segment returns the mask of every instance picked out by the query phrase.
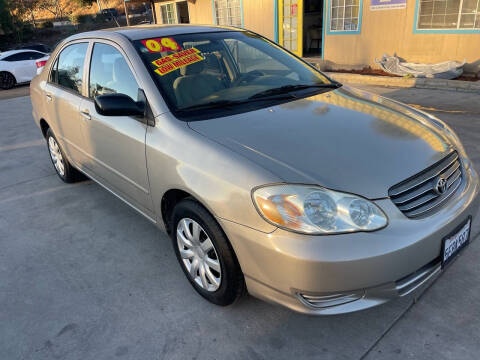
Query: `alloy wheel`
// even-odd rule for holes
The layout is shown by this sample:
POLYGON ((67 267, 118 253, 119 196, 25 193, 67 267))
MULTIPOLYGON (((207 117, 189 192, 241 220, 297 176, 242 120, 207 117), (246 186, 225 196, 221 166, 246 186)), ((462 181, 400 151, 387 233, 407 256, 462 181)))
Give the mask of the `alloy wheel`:
POLYGON ((13 87, 15 83, 15 80, 12 75, 6 72, 2 72, 1 74, 0 72, 0 88, 5 89, 9 89, 13 87))
POLYGON ((192 280, 203 289, 213 293, 220 287, 222 274, 219 258, 213 242, 203 228, 196 221, 189 218, 183 218, 178 222, 176 235, 178 248, 183 264, 192 280))
POLYGON ((54 165, 56 169, 60 176, 65 176, 65 166, 62 154, 57 142, 56 141, 53 137, 49 137, 48 142, 50 155, 54 165))

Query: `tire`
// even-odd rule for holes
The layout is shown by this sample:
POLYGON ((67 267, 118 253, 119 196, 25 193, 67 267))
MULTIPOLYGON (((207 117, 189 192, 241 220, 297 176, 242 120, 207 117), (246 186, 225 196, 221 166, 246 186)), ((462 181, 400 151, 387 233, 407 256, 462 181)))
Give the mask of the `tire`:
POLYGON ((7 72, 0 72, 0 88, 6 90, 13 88, 16 83, 16 79, 15 78, 11 73, 7 72))
POLYGON ((56 172, 60 179, 66 183, 72 183, 83 180, 86 178, 69 163, 66 157, 64 152, 61 148, 52 130, 49 128, 46 133, 46 137, 47 147, 51 160, 56 172))
POLYGON ((173 211, 171 225, 171 238, 177 258, 187 278, 196 291, 207 300, 215 305, 226 306, 232 304, 245 293, 245 281, 237 259, 231 246, 226 236, 216 221, 204 207, 191 198, 186 198, 177 204, 173 211), (185 233, 185 224, 188 228, 191 236, 196 222, 200 226, 200 243, 195 246, 194 235, 190 239, 185 233), (194 278, 187 267, 189 262, 191 270, 196 257, 200 264, 194 278), (184 245, 179 232, 194 246, 190 247, 184 245), (212 249, 208 250, 207 238, 211 240, 212 249), (212 276, 219 279, 219 285, 211 280, 212 276), (182 258, 180 247, 184 256, 195 254, 189 258, 182 258), (214 270, 219 262, 219 271, 214 270), (204 247, 207 251, 197 250, 204 247), (204 269, 202 279, 202 265, 204 269), (199 251, 203 253, 198 256, 199 251), (210 267, 213 263, 216 266, 210 267), (206 280, 206 287, 203 280, 206 280))

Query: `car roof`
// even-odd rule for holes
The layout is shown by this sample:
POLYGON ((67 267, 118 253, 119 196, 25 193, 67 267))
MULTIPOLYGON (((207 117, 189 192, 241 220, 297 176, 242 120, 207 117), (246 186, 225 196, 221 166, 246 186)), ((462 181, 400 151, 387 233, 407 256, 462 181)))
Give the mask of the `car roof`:
POLYGON ((135 40, 183 34, 228 31, 244 31, 243 29, 225 26, 201 25, 179 24, 173 25, 142 25, 122 27, 112 28, 76 34, 65 40, 73 40, 83 38, 102 38, 106 39, 120 35, 126 37, 131 40, 135 40))

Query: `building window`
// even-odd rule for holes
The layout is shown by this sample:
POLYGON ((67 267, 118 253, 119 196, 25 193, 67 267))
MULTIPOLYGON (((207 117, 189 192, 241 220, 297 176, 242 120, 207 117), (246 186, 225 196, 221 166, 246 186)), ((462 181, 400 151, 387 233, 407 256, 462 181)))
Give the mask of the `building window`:
POLYGON ((480 29, 480 0, 419 0, 419 13, 417 25, 417 29, 422 30, 467 30, 480 29))
POLYGON ((161 24, 169 24, 188 23, 190 22, 189 17, 188 5, 187 1, 177 1, 159 5, 161 20, 161 24))
POLYGON ((215 14, 216 24, 221 25, 227 25, 241 27, 242 25, 242 19, 241 0, 213 0, 215 14))
POLYGON ((164 24, 173 24, 177 23, 176 18, 175 12, 174 3, 168 3, 170 4, 160 5, 161 16, 163 25, 164 24))
POLYGON ((355 32, 359 31, 361 2, 360 0, 330 0, 331 7, 330 8, 330 13, 329 32, 355 32))

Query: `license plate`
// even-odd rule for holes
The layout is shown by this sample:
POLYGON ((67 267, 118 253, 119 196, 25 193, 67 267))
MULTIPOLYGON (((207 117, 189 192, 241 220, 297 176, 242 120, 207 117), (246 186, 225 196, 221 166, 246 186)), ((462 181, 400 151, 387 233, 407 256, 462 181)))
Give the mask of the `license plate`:
POLYGON ((453 233, 443 239, 442 244, 442 268, 446 266, 469 242, 471 222, 471 217, 469 217, 467 221, 453 232, 453 233))

